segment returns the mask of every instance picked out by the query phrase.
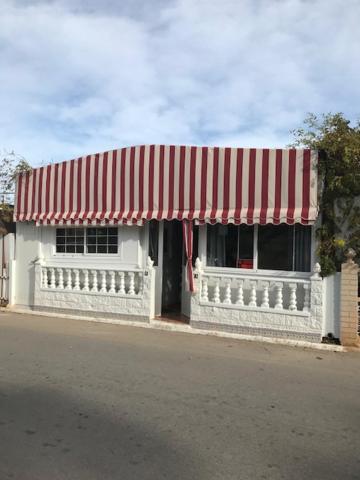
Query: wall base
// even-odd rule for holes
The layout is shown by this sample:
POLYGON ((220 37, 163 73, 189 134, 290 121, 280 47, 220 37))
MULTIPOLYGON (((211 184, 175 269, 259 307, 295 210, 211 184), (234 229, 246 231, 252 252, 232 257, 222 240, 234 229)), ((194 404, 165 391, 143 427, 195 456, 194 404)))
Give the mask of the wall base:
POLYGON ((203 321, 191 320, 190 325, 191 327, 199 329, 215 331, 220 331, 245 335, 255 335, 265 337, 278 338, 282 338, 294 340, 299 340, 314 343, 321 343, 321 334, 304 332, 298 332, 283 330, 265 328, 247 327, 236 325, 223 324, 203 321))
MULTIPOLYGON (((68 315, 74 317, 88 317, 92 319, 106 319, 119 321, 124 320, 122 321, 140 322, 149 323, 150 321, 149 316, 136 315, 123 313, 119 314, 110 312, 104 312, 84 310, 61 308, 57 307, 41 306, 37 305, 29 308, 32 312, 53 313, 57 313, 60 315, 68 315)), ((16 304, 15 308, 18 306, 16 304)))

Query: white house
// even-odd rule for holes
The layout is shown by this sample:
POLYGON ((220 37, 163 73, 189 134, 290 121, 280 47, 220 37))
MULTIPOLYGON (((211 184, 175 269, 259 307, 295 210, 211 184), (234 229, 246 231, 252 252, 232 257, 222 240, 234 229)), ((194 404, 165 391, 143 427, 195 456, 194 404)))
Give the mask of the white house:
POLYGON ((14 218, 17 223, 17 238, 12 303, 20 308, 147 322, 158 316, 188 319, 192 327, 318 341, 329 331, 338 336, 333 305, 327 306, 327 282, 330 297, 337 290, 336 281, 326 282, 321 279, 315 257, 314 225, 318 217, 317 190, 317 153, 306 149, 253 149, 151 145, 132 147, 106 152, 34 169, 18 178, 14 218))

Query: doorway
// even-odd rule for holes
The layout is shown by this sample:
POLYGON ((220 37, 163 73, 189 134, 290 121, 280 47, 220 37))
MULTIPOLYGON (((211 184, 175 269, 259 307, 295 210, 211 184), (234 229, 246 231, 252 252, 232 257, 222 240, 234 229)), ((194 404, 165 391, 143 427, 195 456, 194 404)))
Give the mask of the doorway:
POLYGON ((182 277, 183 240, 182 227, 182 222, 175 220, 170 221, 164 221, 163 238, 163 254, 162 277, 162 287, 161 310, 162 316, 175 315, 181 315, 182 277))

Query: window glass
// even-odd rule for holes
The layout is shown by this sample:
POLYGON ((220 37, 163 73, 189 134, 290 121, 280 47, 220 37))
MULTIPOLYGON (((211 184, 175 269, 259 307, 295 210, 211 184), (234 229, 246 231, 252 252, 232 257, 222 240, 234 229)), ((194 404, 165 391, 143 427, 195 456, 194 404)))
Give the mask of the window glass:
POLYGON ((86 233, 86 249, 87 253, 92 254, 98 253, 99 254, 116 254, 118 251, 118 227, 100 227, 98 228, 89 228, 86 233))
POLYGON ((239 226, 231 224, 227 225, 217 224, 215 225, 208 225, 207 230, 207 265, 212 266, 249 268, 253 268, 253 244, 254 226, 241 225, 239 226))
POLYGON ((117 227, 106 227, 94 228, 92 227, 87 229, 83 228, 56 228, 56 252, 59 253, 81 254, 85 253, 85 237, 86 239, 86 253, 93 254, 116 254, 118 251, 118 231, 117 227))
POLYGON ((259 226, 258 233, 258 269, 274 270, 297 271, 309 272, 311 259, 311 227, 298 224, 294 226, 282 224, 283 225, 273 225, 259 226))
POLYGON ((57 228, 56 231, 56 253, 83 253, 84 245, 84 228, 57 228))

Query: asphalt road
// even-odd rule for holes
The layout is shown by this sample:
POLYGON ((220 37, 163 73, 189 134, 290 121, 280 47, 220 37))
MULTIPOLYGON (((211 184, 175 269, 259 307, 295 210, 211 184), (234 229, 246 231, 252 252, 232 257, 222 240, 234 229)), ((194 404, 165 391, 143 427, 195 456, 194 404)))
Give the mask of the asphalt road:
POLYGON ((360 355, 318 351, 217 338, 61 319, 0 313, 0 479, 38 480, 177 479, 231 479, 342 480, 360 479, 360 355))

